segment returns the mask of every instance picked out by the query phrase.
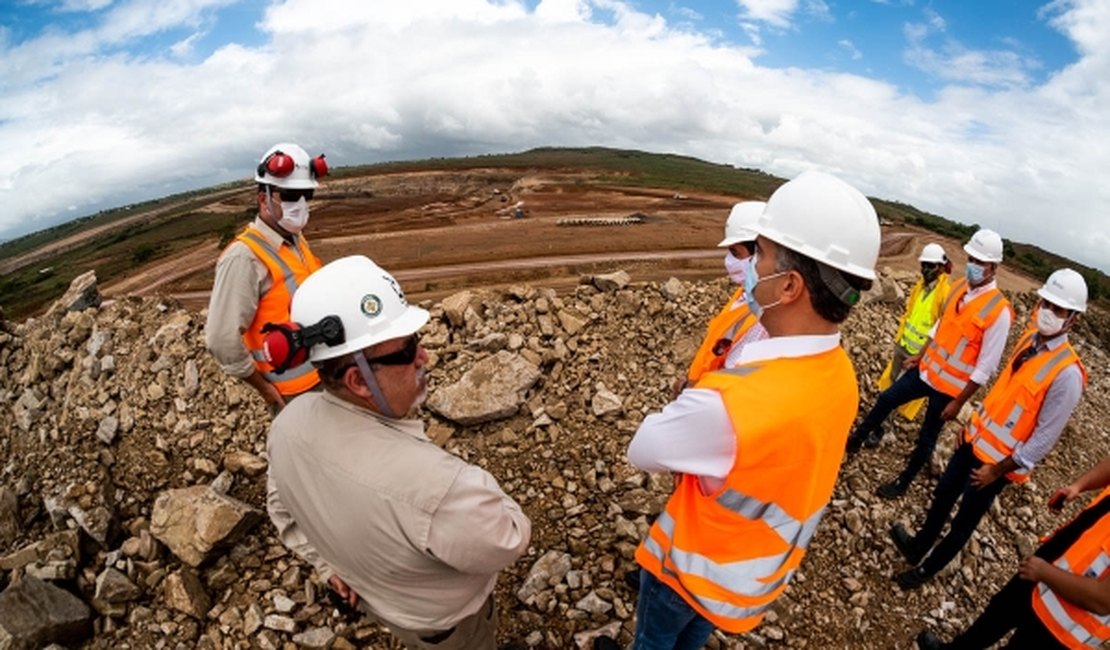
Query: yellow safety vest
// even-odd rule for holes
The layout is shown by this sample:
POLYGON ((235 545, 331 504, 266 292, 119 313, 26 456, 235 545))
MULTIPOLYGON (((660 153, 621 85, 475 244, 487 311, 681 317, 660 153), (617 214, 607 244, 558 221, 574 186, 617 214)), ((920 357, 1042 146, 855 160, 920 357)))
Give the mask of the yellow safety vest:
POLYGON ((925 343, 934 324, 941 314, 941 310, 950 290, 948 273, 941 273, 930 290, 925 292, 924 279, 919 279, 911 291, 903 314, 900 321, 896 341, 910 355, 916 355, 925 343))

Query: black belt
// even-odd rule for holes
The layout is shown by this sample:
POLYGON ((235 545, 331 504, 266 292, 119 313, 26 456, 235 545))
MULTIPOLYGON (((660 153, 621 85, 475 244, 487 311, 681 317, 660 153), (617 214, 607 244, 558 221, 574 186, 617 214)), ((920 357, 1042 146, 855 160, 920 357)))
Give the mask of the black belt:
POLYGON ((441 632, 439 632, 429 636, 421 636, 420 640, 426 643, 433 644, 438 644, 447 640, 455 631, 457 626, 441 632))

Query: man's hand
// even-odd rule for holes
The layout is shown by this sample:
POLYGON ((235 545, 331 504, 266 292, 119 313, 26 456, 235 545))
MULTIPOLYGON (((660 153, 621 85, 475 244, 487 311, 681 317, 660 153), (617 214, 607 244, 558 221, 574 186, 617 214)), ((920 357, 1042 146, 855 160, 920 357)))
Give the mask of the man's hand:
POLYGON ((1041 582, 1047 569, 1052 566, 1048 562, 1041 558, 1036 556, 1032 556, 1022 560, 1019 566, 1018 575, 1023 579, 1032 582, 1041 582))
POLYGON ((982 489, 989 485, 1002 476, 1001 466, 992 464, 984 464, 971 472, 970 484, 977 489, 982 489))
POLYGON ((1050 510, 1057 512, 1061 511, 1065 505, 1077 497, 1081 492, 1079 488, 1073 483, 1058 489, 1048 500, 1048 506, 1050 510))
POLYGON ((329 587, 338 594, 352 607, 356 607, 359 600, 359 595, 352 589, 337 575, 332 575, 328 580, 329 587))
POLYGON ((675 400, 684 389, 688 387, 688 378, 684 376, 682 377, 678 377, 673 384, 672 388, 671 401, 675 400))
POLYGON ((919 354, 912 355, 906 358, 901 364, 902 370, 910 370, 919 366, 920 361, 922 354, 918 353, 919 354))
POLYGON ((941 420, 945 422, 953 420, 958 416, 963 405, 962 401, 954 399, 945 406, 940 415, 941 420))
POLYGON ((261 395, 272 415, 275 416, 285 407, 286 403, 284 398, 274 385, 269 382, 263 377, 261 373, 256 370, 243 380, 261 395))

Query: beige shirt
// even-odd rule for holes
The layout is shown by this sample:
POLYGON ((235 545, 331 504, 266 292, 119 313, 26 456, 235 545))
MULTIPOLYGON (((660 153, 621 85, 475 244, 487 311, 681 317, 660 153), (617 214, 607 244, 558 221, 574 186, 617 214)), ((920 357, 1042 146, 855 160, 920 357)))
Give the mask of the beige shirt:
POLYGON ((294 399, 273 421, 268 442, 270 456, 268 510, 283 542, 319 569, 325 578, 333 572, 355 590, 375 615, 400 627, 417 630, 445 630, 478 611, 494 587, 498 571, 516 561, 530 542, 531 524, 519 505, 502 491, 493 476, 436 446, 427 438, 422 421, 389 419, 327 393, 310 393, 294 399))
MULTIPOLYGON (((224 372, 234 377, 245 378, 252 374, 255 368, 250 352, 242 340, 242 333, 248 329, 254 318, 261 297, 271 289, 272 281, 266 265, 242 242, 236 240, 227 246, 217 262, 213 287, 210 298, 205 334, 207 347, 224 372)), ((288 244, 278 232, 257 217, 252 224, 275 250, 288 244)))

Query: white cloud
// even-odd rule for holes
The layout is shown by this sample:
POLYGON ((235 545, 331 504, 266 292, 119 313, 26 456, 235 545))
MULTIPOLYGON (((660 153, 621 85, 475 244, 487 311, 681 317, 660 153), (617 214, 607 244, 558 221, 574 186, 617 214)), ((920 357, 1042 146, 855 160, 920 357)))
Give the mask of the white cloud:
MULTIPOLYGON (((339 166, 391 159, 514 151, 541 145, 597 145, 677 152, 790 177, 807 168, 827 168, 874 196, 902 201, 958 220, 992 227, 1010 239, 1034 243, 1106 269, 1110 255, 1110 225, 1104 217, 1110 190, 1102 177, 1110 164, 1110 43, 1096 35, 1110 33, 1110 18, 1091 1, 1062 4, 1045 18, 1075 42, 1083 57, 1042 84, 1012 81, 951 85, 928 102, 864 77, 819 71, 768 69, 755 64, 752 51, 619 3, 545 0, 535 12, 515 1, 436 0, 353 3, 336 0, 289 0, 271 6, 260 23, 262 46, 226 45, 200 62, 130 56, 105 43, 151 32, 139 23, 204 29, 209 3, 186 3, 138 22, 112 10, 113 24, 77 34, 52 33, 20 45, 0 44, 0 206, 0 232, 23 231, 79 213, 248 176, 260 153, 276 141, 294 140, 339 166)), ((992 61, 968 61, 963 68, 996 71, 1006 67, 992 61)), ((956 52, 939 50, 942 61, 957 61, 956 52)))
POLYGON ((847 39, 838 40, 838 46, 853 60, 858 60, 862 59, 863 55, 855 46, 851 40, 847 39))
POLYGON ((949 82, 1001 87, 1006 88, 1026 86, 1030 83, 1029 71, 1041 68, 1041 63, 1036 58, 1019 53, 1015 48, 1003 50, 984 50, 967 48, 955 39, 943 37, 939 46, 932 45, 930 37, 945 32, 946 22, 943 17, 930 8, 925 8, 925 23, 906 23, 903 27, 903 34, 908 42, 902 57, 905 63, 933 77, 949 82))
POLYGON ((791 19, 798 6, 798 0, 736 0, 742 11, 742 17, 747 20, 766 23, 777 28, 788 28, 791 24, 791 19))

